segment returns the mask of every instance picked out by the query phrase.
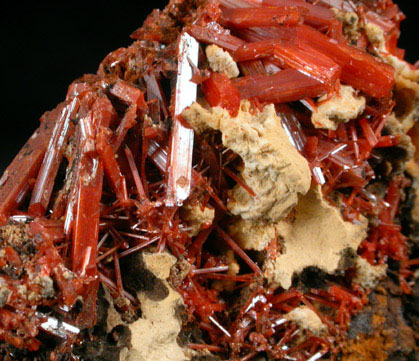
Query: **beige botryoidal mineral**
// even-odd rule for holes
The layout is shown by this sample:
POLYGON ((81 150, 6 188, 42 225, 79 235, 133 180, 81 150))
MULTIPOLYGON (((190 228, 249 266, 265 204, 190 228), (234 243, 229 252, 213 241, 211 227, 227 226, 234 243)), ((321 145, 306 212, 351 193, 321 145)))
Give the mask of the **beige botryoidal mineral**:
POLYGON ((284 317, 290 321, 294 322, 298 325, 300 329, 310 330, 314 334, 318 336, 325 332, 327 328, 322 322, 318 315, 313 311, 306 306, 300 306, 287 313, 284 317))
POLYGON ((411 213, 413 222, 419 223, 419 165, 415 160, 411 160, 407 163, 406 167, 406 171, 412 176, 414 180, 413 185, 415 193, 414 202, 413 207, 411 213))
POLYGON ((200 203, 193 204, 187 200, 182 207, 180 211, 180 215, 183 220, 187 223, 188 229, 187 233, 190 237, 194 237, 204 228, 209 227, 212 223, 215 216, 215 209, 207 206, 203 207, 200 203))
POLYGON ((361 285, 365 289, 371 289, 375 288, 378 284, 380 280, 386 277, 387 266, 386 264, 380 265, 371 265, 368 261, 361 257, 357 257, 355 261, 355 269, 356 273, 355 276, 354 281, 361 285))
POLYGON ((346 37, 351 41, 356 41, 359 37, 361 33, 361 26, 358 14, 354 12, 344 11, 339 10, 335 8, 330 8, 335 13, 337 19, 341 21, 343 26, 343 31, 346 37))
POLYGON ((206 109, 196 102, 184 111, 182 115, 198 133, 214 130, 221 131, 223 145, 241 157, 243 164, 240 175, 243 180, 254 192, 256 196, 252 195, 240 185, 236 185, 229 193, 229 198, 227 206, 231 213, 247 220, 263 219, 268 222, 275 222, 285 217, 288 213, 297 203, 299 194, 304 194, 308 191, 311 181, 310 169, 306 160, 292 145, 281 124, 281 120, 277 115, 273 104, 265 106, 262 111, 251 112, 249 101, 242 101, 237 117, 231 117, 227 111, 219 107, 206 109))
POLYGON ((316 128, 320 128, 332 130, 336 130, 339 124, 347 122, 358 117, 365 110, 366 100, 363 96, 356 96, 355 91, 351 86, 345 85, 341 85, 339 92, 328 100, 326 100, 328 95, 319 98, 320 105, 313 112, 311 118, 312 123, 316 128))
POLYGON ((132 347, 123 349, 120 355, 120 361, 181 361, 190 360, 193 354, 192 350, 180 346, 177 342, 178 335, 181 330, 181 321, 176 314, 176 310, 184 304, 180 294, 172 289, 167 280, 170 274, 171 267, 176 263, 176 258, 167 252, 159 253, 151 253, 145 252, 143 255, 144 266, 163 282, 167 288, 169 293, 163 300, 156 301, 149 299, 145 293, 140 292, 136 295, 141 303, 142 317, 133 323, 128 325, 132 335, 131 340, 132 347))
POLYGON ((319 187, 313 187, 306 195, 301 197, 295 209, 295 215, 292 220, 283 221, 276 223, 276 231, 279 237, 284 240, 283 253, 273 260, 268 259, 265 263, 265 275, 272 285, 280 285, 287 290, 291 285, 293 275, 301 272, 307 267, 313 266, 329 273, 335 272, 338 268, 341 260, 349 248, 355 253, 359 245, 366 237, 367 223, 366 219, 362 219, 356 223, 344 221, 339 209, 329 204, 324 198, 319 187))
POLYGON ((419 69, 414 69, 406 62, 389 53, 387 48, 383 29, 376 25, 368 22, 365 27, 365 31, 369 41, 375 46, 375 54, 395 69, 395 85, 394 92, 397 104, 395 113, 397 120, 401 123, 402 127, 406 132, 413 127, 414 124, 419 121, 419 69))
POLYGON ((244 249, 248 250, 263 251, 269 244, 272 240, 277 238, 276 229, 276 223, 271 222, 267 222, 260 219, 256 220, 247 220, 239 219, 232 223, 229 227, 229 233, 236 242, 244 249))
POLYGON ((206 47, 205 53, 211 69, 215 72, 225 73, 229 78, 235 78, 239 76, 239 70, 237 64, 228 52, 224 50, 216 45, 210 45, 206 47))

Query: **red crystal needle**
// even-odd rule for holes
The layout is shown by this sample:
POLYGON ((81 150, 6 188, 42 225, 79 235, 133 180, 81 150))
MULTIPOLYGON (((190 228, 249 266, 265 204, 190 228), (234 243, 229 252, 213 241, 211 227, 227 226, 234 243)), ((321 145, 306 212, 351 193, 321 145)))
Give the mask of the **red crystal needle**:
POLYGON ((171 207, 181 205, 185 199, 189 196, 191 185, 192 156, 193 148, 194 133, 192 129, 185 126, 181 121, 181 115, 182 111, 196 100, 197 89, 197 85, 189 80, 192 78, 192 69, 190 62, 196 67, 198 63, 199 43, 187 33, 183 33, 180 37, 178 51, 178 70, 174 103, 174 122, 171 135, 171 139, 170 154, 167 168, 168 176, 166 205, 171 207))
POLYGON ((337 44, 323 34, 316 30, 304 25, 298 26, 298 40, 305 43, 326 55, 341 66, 342 70, 340 78, 344 82, 360 90, 373 97, 379 98, 388 96, 394 84, 394 69, 389 65, 382 62, 373 56, 354 47, 344 44, 337 44))
POLYGON ((35 184, 30 203, 29 212, 38 216, 43 216, 47 208, 53 188, 55 179, 64 151, 64 146, 69 134, 68 132, 70 127, 70 119, 74 112, 78 110, 79 103, 77 98, 74 98, 72 102, 63 109, 60 117, 56 123, 42 164, 35 184))
POLYGON ((255 75, 260 74, 262 75, 267 73, 267 72, 264 65, 261 60, 250 60, 252 61, 248 61, 240 62, 239 66, 241 71, 245 76, 248 75, 255 75))
POLYGON ((259 274, 263 273, 262 272, 258 265, 255 263, 253 261, 242 249, 229 235, 218 226, 216 226, 215 229, 226 242, 243 260, 255 273, 259 274))
POLYGON ((129 129, 131 129, 136 123, 137 115, 141 112, 147 110, 147 105, 145 102, 143 93, 137 88, 122 80, 118 80, 112 88, 111 87, 110 93, 118 98, 123 102, 128 105, 128 107, 123 118, 113 136, 111 141, 114 152, 117 152, 125 137, 129 129))
POLYGON ((187 29, 188 33, 198 40, 204 43, 211 44, 215 44, 227 50, 234 51, 246 42, 234 36, 230 35, 229 31, 223 28, 218 24, 214 23, 210 23, 205 27, 196 25, 192 25, 187 29))
POLYGON ((373 97, 382 98, 388 96, 394 84, 394 68, 371 55, 345 43, 339 43, 335 40, 330 38, 317 30, 305 25, 299 25, 295 27, 257 28, 240 30, 247 41, 257 41, 269 39, 294 42, 301 48, 307 47, 307 49, 313 48, 322 53, 331 59, 341 67, 341 72, 340 79, 344 82, 356 88, 373 97))
POLYGON ((118 163, 116 159, 115 155, 109 142, 112 133, 109 129, 104 127, 100 127, 97 137, 96 148, 105 170, 108 180, 115 192, 118 199, 122 202, 128 202, 128 197, 125 178, 122 174, 118 163))
POLYGON ((289 26, 296 25, 302 21, 304 13, 301 8, 285 6, 280 6, 276 7, 261 7, 225 9, 223 11, 223 18, 228 24, 238 28, 273 26, 289 26))
POLYGON ((306 23, 315 27, 323 27, 328 25, 330 21, 334 18, 334 14, 330 9, 312 4, 305 1, 297 0, 263 0, 263 5, 276 6, 288 6, 301 7, 307 10, 308 13, 305 19, 306 23))
MULTIPOLYGON (((76 217, 74 221, 70 219, 67 226, 69 231, 72 231, 72 263, 73 271, 79 275, 84 273, 88 276, 97 276, 96 262, 99 231, 100 202, 102 194, 103 176, 103 167, 95 148, 91 149, 85 146, 95 139, 90 138, 95 135, 82 131, 81 133, 79 145, 82 151, 78 167, 79 173, 75 180, 73 187, 77 187, 75 202, 76 217), (87 265, 83 262, 88 259, 87 265), (88 257, 85 252, 89 253, 88 257)), ((108 127, 110 122, 111 114, 102 114, 98 111, 94 111, 83 119, 79 120, 81 128, 84 123, 86 128, 99 129, 101 126, 108 127)), ((74 209, 65 216, 72 218, 74 209)), ((94 292, 94 285, 91 291, 94 292)))
POLYGON ((339 77, 341 70, 339 66, 331 59, 322 53, 314 49, 308 45, 300 46, 292 43, 273 40, 266 40, 243 45, 235 51, 234 56, 237 61, 250 60, 269 56, 270 61, 282 68, 293 68, 323 83, 332 89, 335 85, 339 77))
MULTIPOLYGON (((154 141, 150 141, 148 152, 148 155, 161 172, 165 172, 166 168, 167 160, 167 151, 158 145, 158 143, 154 141)), ((193 169, 192 168, 191 175, 191 180, 193 184, 202 184, 207 191, 223 212, 227 211, 226 207, 218 196, 214 191, 210 184, 208 184, 204 177, 200 173, 193 169)))
POLYGON ((134 182, 136 186, 140 200, 144 200, 148 198, 145 192, 143 184, 139 175, 139 173, 132 153, 129 147, 127 145, 124 150, 127 158, 130 169, 134 179, 134 182))
POLYGON ((16 209, 23 200, 29 190, 28 181, 36 177, 41 166, 45 153, 47 149, 54 125, 65 105, 64 103, 62 106, 58 107, 53 111, 45 116, 40 126, 29 139, 6 170, 0 180, 0 224, 6 224, 10 213, 16 209))
POLYGON ((84 159, 80 165, 83 168, 80 175, 78 187, 77 204, 76 210, 77 214, 74 225, 73 242, 72 254, 73 262, 73 271, 78 274, 85 273, 88 275, 94 274, 96 267, 96 251, 99 228, 100 201, 102 190, 103 168, 97 159, 84 159), (90 251, 88 256, 84 255, 89 249, 90 251), (88 260, 87 264, 84 264, 84 259, 88 260), (87 178, 87 184, 85 183, 87 178))
POLYGON ((259 101, 264 102, 282 103, 299 100, 308 97, 315 97, 320 95, 325 92, 326 88, 323 84, 293 69, 287 69, 272 75, 257 75, 241 77, 233 80, 233 84, 239 91, 242 98, 247 99, 255 96, 259 101))

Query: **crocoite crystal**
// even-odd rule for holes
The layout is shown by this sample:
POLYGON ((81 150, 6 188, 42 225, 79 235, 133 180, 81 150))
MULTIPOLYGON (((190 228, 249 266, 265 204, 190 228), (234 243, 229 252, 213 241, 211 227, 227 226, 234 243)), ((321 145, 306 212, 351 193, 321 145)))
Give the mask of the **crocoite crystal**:
MULTIPOLYGON (((418 69, 404 61, 396 43, 403 15, 392 1, 276 0, 172 0, 164 11, 154 11, 131 36, 136 42, 107 55, 95 75, 87 75, 71 83, 65 101, 43 116, 41 124, 0 178, 0 353, 3 359, 87 359, 110 359, 184 360, 211 354, 215 360, 287 359, 291 360, 352 359, 348 338, 350 322, 375 300, 374 287, 388 270, 393 277, 381 286, 381 299, 391 281, 392 293, 410 301, 415 288, 414 269, 419 263, 414 257, 417 247, 413 241, 416 218, 400 214, 416 208, 419 168, 409 134, 417 144, 418 69), (340 96, 341 83, 366 102, 350 119, 339 119, 332 131, 312 122, 312 114, 325 103, 340 96), (300 262, 298 252, 310 252, 310 247, 334 247, 334 229, 327 230, 327 213, 317 217, 322 208, 334 214, 334 222, 349 231, 339 234, 340 249, 316 249, 300 262), (379 53, 364 28, 372 23, 384 39, 379 53), (215 69, 205 57, 208 44, 223 49, 215 69), (265 202, 273 202, 282 210, 275 217, 269 216, 265 202), (358 21, 349 38, 343 14, 358 21), (344 237, 362 225, 356 243, 344 237), (409 126, 400 118, 405 106, 409 106, 409 126), (164 340, 158 335, 167 320, 168 329, 164 340), (283 205, 279 196, 291 193, 298 188, 283 205), (321 256, 333 253, 333 265, 321 256), (246 212, 232 211, 238 203, 246 212), (222 70, 235 68, 234 77, 222 70), (290 253, 294 259, 283 264, 290 253), (310 198, 314 188, 319 195, 310 198)), ((399 350, 397 345, 381 347, 380 360, 394 352, 415 353, 410 346, 399 350)), ((357 359, 368 359, 362 337, 356 340, 357 359)), ((403 339, 414 342, 412 330, 402 319, 403 339)), ((376 343, 383 336, 371 336, 376 343)))

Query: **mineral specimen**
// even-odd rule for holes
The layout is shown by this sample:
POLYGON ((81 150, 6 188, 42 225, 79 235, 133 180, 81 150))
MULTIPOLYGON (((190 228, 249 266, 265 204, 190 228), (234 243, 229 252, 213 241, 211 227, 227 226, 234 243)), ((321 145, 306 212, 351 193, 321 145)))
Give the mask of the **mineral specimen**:
POLYGON ((252 360, 360 360, 413 359, 416 350, 413 335, 417 330, 417 283, 419 158, 413 147, 419 145, 418 106, 418 69, 403 60, 403 50, 396 48, 400 22, 404 16, 391 0, 172 0, 163 11, 155 10, 131 36, 134 44, 108 54, 95 75, 85 75, 71 84, 65 100, 41 118, 41 124, 0 178, 0 357, 5 360, 252 360))

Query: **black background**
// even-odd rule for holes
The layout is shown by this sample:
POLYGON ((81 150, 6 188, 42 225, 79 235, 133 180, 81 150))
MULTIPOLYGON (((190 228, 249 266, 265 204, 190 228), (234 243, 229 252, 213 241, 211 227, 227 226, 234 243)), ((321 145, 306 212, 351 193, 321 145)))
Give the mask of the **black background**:
MULTIPOLYGON (((95 73, 100 62, 109 52, 120 47, 129 45, 132 41, 129 36, 134 30, 141 26, 143 21, 153 8, 161 8, 168 2, 160 0, 146 2, 140 1, 133 3, 125 3, 121 1, 104 2, 79 1, 65 2, 57 1, 52 4, 34 1, 27 5, 20 4, 10 1, 3 2, 0 26, 0 79, 1 85, 0 100, 0 175, 37 126, 39 117, 47 110, 54 108, 65 96, 68 85, 75 79, 86 73, 95 73)), ((419 59, 418 39, 419 33, 418 19, 419 11, 419 0, 398 0, 398 4, 408 17, 402 24, 402 35, 398 46, 407 50, 406 59, 413 63, 419 59)))

